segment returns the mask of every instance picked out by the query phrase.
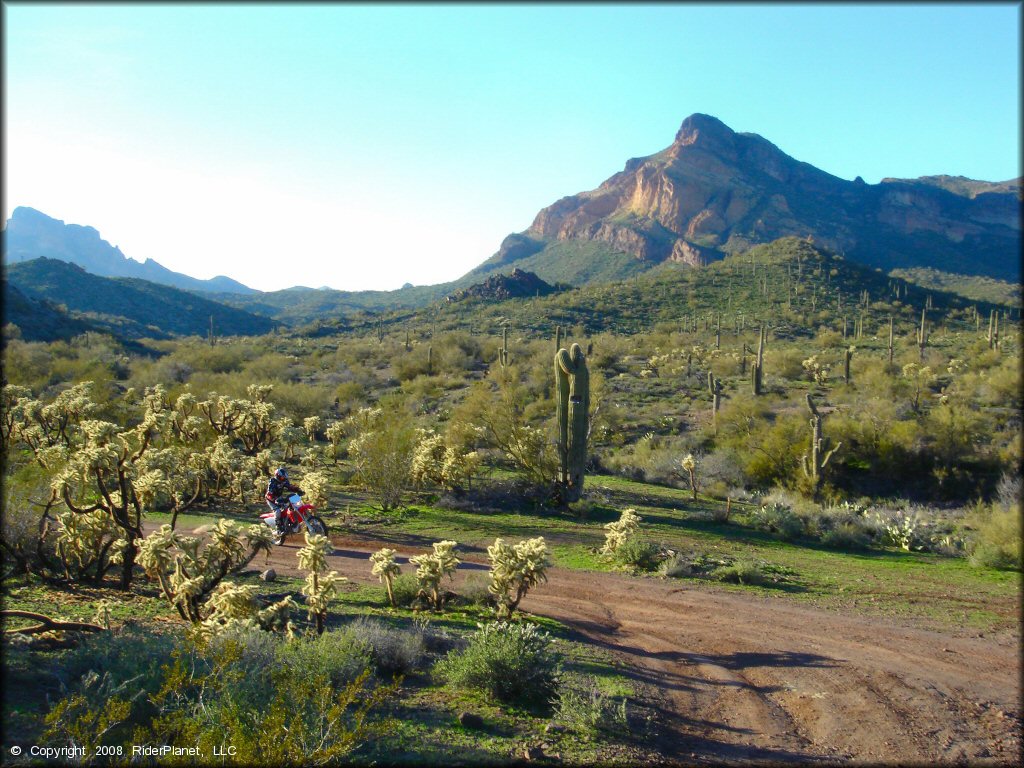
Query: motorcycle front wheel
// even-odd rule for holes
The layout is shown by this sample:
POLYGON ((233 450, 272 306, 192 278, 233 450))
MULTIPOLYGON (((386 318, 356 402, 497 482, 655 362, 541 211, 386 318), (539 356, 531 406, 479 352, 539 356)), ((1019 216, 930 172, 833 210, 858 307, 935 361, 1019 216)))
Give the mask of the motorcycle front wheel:
POLYGON ((328 536, 328 531, 327 527, 319 517, 312 516, 306 519, 306 526, 310 533, 317 535, 328 536))

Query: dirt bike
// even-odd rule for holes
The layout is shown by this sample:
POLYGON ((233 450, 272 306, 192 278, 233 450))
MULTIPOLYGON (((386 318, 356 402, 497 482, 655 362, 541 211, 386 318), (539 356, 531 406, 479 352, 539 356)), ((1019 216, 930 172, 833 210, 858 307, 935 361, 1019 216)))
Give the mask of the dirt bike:
POLYGON ((275 512, 269 510, 260 516, 264 523, 276 533, 274 545, 282 545, 287 535, 298 532, 304 527, 312 534, 328 536, 328 528, 321 519, 314 514, 314 506, 303 501, 299 491, 289 496, 286 504, 282 506, 282 520, 284 527, 284 532, 278 532, 275 520, 275 512))

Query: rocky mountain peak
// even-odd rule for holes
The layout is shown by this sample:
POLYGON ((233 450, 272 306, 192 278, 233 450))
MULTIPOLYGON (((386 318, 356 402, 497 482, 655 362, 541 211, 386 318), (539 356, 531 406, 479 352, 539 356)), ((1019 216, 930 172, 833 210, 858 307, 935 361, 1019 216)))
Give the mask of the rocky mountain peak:
POLYGON ((686 118, 675 135, 674 146, 691 146, 699 143, 714 144, 723 142, 732 143, 736 135, 734 131, 727 126, 723 122, 712 116, 700 113, 695 113, 686 118))

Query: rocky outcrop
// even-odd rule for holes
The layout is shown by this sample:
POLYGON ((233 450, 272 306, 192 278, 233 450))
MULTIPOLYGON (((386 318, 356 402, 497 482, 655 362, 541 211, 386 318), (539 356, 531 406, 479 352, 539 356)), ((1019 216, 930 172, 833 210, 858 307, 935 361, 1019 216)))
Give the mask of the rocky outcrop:
POLYGON ((697 113, 685 119, 669 148, 648 157, 634 158, 596 189, 565 197, 539 212, 529 229, 506 239, 497 255, 487 262, 509 264, 556 241, 593 241, 654 264, 668 259, 698 266, 729 253, 786 236, 813 236, 816 242, 856 260, 878 267, 931 266, 952 271, 1019 280, 1021 186, 1018 182, 989 183, 954 177, 927 177, 920 180, 887 180, 875 185, 841 179, 790 157, 759 135, 735 132, 714 117, 697 113))
POLYGON ((482 282, 457 292, 445 298, 447 302, 459 301, 471 298, 493 301, 501 301, 512 298, 524 298, 548 295, 559 289, 549 284, 533 273, 516 268, 508 275, 499 274, 490 276, 482 282))

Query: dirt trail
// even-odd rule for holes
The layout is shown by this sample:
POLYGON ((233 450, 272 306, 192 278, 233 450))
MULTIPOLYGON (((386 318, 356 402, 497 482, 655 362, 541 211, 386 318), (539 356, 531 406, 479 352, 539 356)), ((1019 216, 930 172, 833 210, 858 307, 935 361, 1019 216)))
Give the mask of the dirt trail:
MULTIPOLYGON (((751 595, 689 587, 680 582, 552 568, 548 583, 528 594, 520 608, 562 621, 579 635, 614 652, 632 668, 637 679, 660 691, 663 700, 660 747, 667 758, 692 763, 821 761, 825 762, 1017 764, 1021 748, 1019 631, 986 637, 970 631, 936 632, 908 626, 890 619, 847 615, 751 595)), ((356 582, 376 583, 369 571, 368 554, 376 548, 372 542, 332 537, 335 547, 329 566, 356 582)), ((296 541, 275 549, 270 562, 280 573, 295 573, 296 541)), ((464 571, 485 567, 469 563, 464 571)))

